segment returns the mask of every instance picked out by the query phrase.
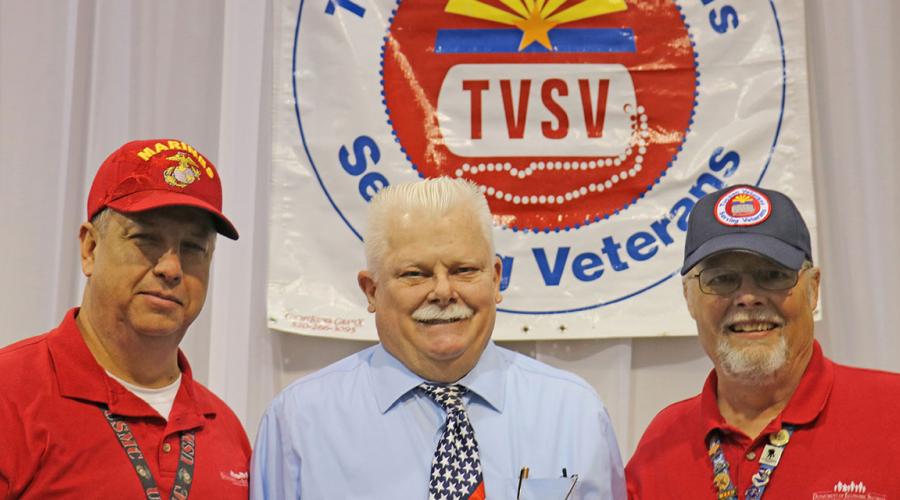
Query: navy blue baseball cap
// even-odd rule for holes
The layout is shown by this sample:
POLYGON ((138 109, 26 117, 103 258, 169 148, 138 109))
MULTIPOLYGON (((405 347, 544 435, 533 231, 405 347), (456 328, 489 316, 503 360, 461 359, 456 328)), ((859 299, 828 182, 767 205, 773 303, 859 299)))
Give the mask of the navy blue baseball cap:
POLYGON ((749 251, 768 258, 788 268, 798 270, 806 259, 812 262, 810 237, 808 229, 798 209, 791 199, 780 192, 748 185, 736 185, 708 194, 699 200, 690 213, 686 239, 684 262, 680 273, 684 275, 699 262, 710 256, 727 251, 749 251))

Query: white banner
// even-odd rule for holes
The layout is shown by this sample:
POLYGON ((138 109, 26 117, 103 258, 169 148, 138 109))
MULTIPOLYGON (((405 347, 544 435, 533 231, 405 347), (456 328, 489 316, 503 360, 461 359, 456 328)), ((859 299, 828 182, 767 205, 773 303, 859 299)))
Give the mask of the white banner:
POLYGON ((803 5, 802 1, 617 0, 280 0, 275 2, 275 99, 268 326, 295 333, 370 340, 378 337, 355 276, 364 265, 362 238, 367 201, 385 185, 444 175, 470 179, 482 187, 495 217, 496 247, 504 266, 495 340, 688 335, 696 331, 682 303, 680 274, 687 215, 699 197, 726 185, 745 183, 782 190, 795 200, 815 236, 815 219, 811 167, 803 5))

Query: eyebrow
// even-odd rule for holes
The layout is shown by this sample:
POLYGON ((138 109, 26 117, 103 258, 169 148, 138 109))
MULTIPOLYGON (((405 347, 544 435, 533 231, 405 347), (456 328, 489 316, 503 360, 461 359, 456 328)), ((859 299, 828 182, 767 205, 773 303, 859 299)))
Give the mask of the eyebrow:
POLYGON ((426 267, 421 261, 405 260, 400 262, 397 262, 391 267, 396 270, 400 270, 408 268, 419 268, 426 267))

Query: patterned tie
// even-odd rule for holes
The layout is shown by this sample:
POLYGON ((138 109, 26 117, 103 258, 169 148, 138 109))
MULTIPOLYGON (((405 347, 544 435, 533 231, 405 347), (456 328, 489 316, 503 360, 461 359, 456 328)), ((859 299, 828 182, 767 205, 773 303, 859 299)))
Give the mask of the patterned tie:
POLYGON ((444 431, 438 443, 432 464, 429 492, 429 500, 483 500, 485 497, 481 465, 474 430, 469 420, 461 398, 467 389, 459 385, 447 386, 424 383, 418 386, 448 413, 444 431))

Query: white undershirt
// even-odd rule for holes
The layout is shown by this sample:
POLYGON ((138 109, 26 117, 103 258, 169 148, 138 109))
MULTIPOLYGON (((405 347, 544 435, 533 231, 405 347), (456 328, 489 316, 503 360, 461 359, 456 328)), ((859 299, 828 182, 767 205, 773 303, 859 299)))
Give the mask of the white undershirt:
POLYGON ((145 402, 149 405, 167 420, 180 386, 181 378, 180 372, 175 381, 170 385, 160 388, 148 388, 132 384, 117 377, 108 371, 105 371, 109 376, 145 402))

